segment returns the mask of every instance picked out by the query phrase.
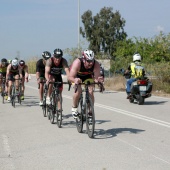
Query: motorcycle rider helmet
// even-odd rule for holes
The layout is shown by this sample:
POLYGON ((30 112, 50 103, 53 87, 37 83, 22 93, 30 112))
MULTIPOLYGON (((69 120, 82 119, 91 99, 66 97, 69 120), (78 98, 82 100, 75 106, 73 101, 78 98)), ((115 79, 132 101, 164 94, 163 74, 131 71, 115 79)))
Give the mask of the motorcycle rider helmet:
POLYGON ((54 57, 57 58, 61 58, 63 55, 63 51, 60 49, 55 49, 53 53, 54 57))
POLYGON ((94 61, 94 52, 91 50, 85 49, 87 50, 83 51, 82 55, 83 53, 83 57, 84 59, 85 57, 86 61, 94 61))
POLYGON ((24 60, 20 60, 19 63, 20 66, 25 66, 25 61, 24 60))
POLYGON ((42 54, 43 59, 47 60, 47 59, 51 58, 51 53, 47 51, 44 51, 42 54))
POLYGON ((14 59, 13 59, 11 63, 12 66, 17 67, 18 65, 18 60, 14 59))
POLYGON ((8 64, 8 62, 6 58, 2 58, 1 60, 1 64, 6 67, 8 64))
POLYGON ((136 62, 134 61, 139 61, 140 63, 141 59, 141 55, 139 53, 135 53, 133 56, 133 61, 136 62))

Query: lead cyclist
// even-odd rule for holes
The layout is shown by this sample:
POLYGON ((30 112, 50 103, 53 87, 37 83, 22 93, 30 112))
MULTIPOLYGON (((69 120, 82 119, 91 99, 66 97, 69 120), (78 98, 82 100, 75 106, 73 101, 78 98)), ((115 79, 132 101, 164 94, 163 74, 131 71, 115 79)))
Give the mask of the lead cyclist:
MULTIPOLYGON (((104 80, 103 76, 100 76, 100 65, 98 61, 94 59, 94 53, 92 50, 88 50, 88 49, 82 52, 82 56, 74 60, 70 68, 69 80, 71 83, 78 84, 87 81, 87 79, 91 81, 89 82, 99 82, 103 83, 104 81, 104 80)), ((78 105, 78 101, 80 97, 82 90, 81 85, 80 87, 79 85, 77 90, 73 95, 72 114, 72 115, 74 119, 76 119, 78 114, 78 108, 77 110, 78 105)), ((94 85, 90 85, 92 86, 89 86, 89 93, 92 99, 94 105, 94 95, 93 93, 94 85)))

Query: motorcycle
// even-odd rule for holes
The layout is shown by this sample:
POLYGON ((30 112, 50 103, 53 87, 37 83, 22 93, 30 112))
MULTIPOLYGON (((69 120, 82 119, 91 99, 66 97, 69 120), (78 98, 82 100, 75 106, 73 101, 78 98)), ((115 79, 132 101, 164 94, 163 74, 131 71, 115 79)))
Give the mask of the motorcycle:
MULTIPOLYGON (((135 100, 138 104, 139 105, 143 105, 145 101, 146 98, 151 97, 152 87, 152 83, 148 78, 144 76, 145 77, 139 78, 137 78, 136 81, 134 81, 131 85, 131 93, 128 98, 130 103, 134 103, 135 100)), ((130 76, 130 74, 124 74, 126 73, 122 74, 125 76, 127 82, 129 80, 130 76)))

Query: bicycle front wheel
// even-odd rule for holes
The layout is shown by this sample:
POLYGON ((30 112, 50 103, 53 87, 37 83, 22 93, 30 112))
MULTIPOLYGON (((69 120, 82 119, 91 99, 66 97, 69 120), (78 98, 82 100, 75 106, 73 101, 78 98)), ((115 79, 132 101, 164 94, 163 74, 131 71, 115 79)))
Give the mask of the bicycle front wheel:
POLYGON ((11 103, 14 108, 15 108, 15 87, 13 85, 11 95, 11 103))
POLYGON ((83 113, 84 111, 82 109, 83 101, 82 96, 79 100, 78 105, 78 117, 76 119, 76 123, 77 131, 80 133, 82 133, 83 127, 83 120, 84 122, 83 117, 83 113))
POLYGON ((86 103, 86 110, 85 108, 86 114, 86 127, 87 133, 90 138, 93 138, 94 136, 95 122, 95 116, 93 103, 91 98, 89 95, 88 101, 86 103))
POLYGON ((49 105, 50 110, 49 113, 50 120, 51 124, 54 124, 55 117, 56 111, 56 107, 55 96, 53 93, 52 96, 51 105, 49 105))
POLYGON ((61 128, 62 122, 62 98, 60 93, 57 97, 56 95, 56 102, 57 104, 59 100, 61 108, 59 110, 57 106, 56 109, 57 107, 56 112, 56 117, 57 125, 60 129, 61 128))
POLYGON ((47 115, 47 111, 46 98, 46 93, 44 89, 43 96, 43 106, 42 104, 43 116, 46 117, 47 115))

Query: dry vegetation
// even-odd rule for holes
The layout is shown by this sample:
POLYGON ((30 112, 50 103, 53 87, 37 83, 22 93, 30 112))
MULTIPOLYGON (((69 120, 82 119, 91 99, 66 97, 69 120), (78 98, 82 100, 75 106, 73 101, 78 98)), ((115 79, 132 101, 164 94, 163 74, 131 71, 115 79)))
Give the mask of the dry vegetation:
MULTIPOLYGON (((125 86, 126 82, 125 78, 121 75, 117 75, 119 76, 115 76, 110 78, 105 78, 105 89, 107 90, 120 91, 124 91, 125 93, 125 86)), ((153 87, 152 94, 158 96, 170 97, 170 93, 164 91, 161 89, 165 89, 169 88, 169 84, 166 84, 164 88, 162 88, 162 83, 160 83, 161 81, 153 79, 154 80, 151 80, 153 84, 153 87)), ((35 57, 31 58, 31 59, 27 61, 27 64, 29 69, 29 73, 31 74, 35 74, 36 70, 36 63, 39 58, 38 57, 35 57)))

